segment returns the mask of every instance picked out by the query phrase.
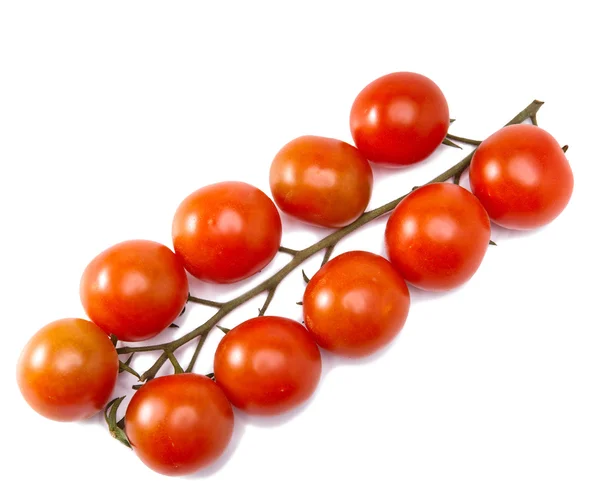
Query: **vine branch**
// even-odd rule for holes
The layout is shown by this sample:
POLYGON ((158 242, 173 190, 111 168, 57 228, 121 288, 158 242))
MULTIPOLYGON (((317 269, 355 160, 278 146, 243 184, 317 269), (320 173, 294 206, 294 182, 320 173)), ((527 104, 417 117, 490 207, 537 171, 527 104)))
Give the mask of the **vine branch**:
MULTIPOLYGON (((272 300, 278 286, 289 274, 311 257, 324 249, 323 265, 329 259, 335 246, 342 239, 364 225, 378 218, 391 212, 407 195, 402 195, 394 200, 365 213, 352 223, 342 228, 338 229, 309 247, 299 250, 284 247, 280 247, 279 251, 291 256, 291 260, 277 272, 270 277, 246 292, 226 302, 217 302, 189 296, 189 301, 217 308, 216 312, 206 321, 195 329, 179 338, 167 343, 143 346, 122 346, 117 349, 118 354, 127 354, 139 352, 158 351, 163 352, 150 369, 140 376, 140 381, 146 381, 154 377, 166 361, 170 359, 176 370, 181 369, 173 354, 176 350, 194 339, 198 339, 196 350, 186 372, 190 372, 193 368, 199 353, 210 330, 214 327, 227 315, 237 308, 261 294, 267 292, 267 297, 263 305, 259 310, 259 316, 264 315, 272 300)), ((475 151, 473 150, 456 164, 444 172, 430 180, 426 184, 445 182, 450 179, 458 180, 470 164, 475 151)), ((544 102, 535 100, 509 121, 505 126, 522 123, 528 119, 537 124, 536 115, 544 102)), ((481 141, 448 135, 448 137, 477 147, 481 141)))

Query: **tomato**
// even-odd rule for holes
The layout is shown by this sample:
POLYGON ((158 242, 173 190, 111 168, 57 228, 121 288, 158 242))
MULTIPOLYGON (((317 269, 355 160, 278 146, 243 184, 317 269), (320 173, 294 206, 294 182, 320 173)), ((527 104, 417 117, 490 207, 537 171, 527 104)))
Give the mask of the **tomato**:
POLYGON ((80 296, 85 310, 92 321, 109 334, 114 334, 119 340, 130 341, 144 340, 153 337, 171 324, 180 314, 187 301, 188 295, 188 283, 186 274, 181 262, 169 248, 156 242, 144 240, 130 240, 113 246, 101 253, 90 262, 83 274, 80 285, 80 296))
POLYGON ((568 204, 573 188, 573 175, 567 159, 559 144, 549 133, 538 127, 531 125, 514 125, 502 129, 485 140, 475 152, 470 169, 470 181, 473 192, 479 199, 487 211, 492 221, 504 227, 512 229, 530 229, 546 225, 557 217, 568 204))
POLYGON ((301 404, 313 394, 319 382, 321 371, 321 356, 318 348, 304 327, 297 322, 283 317, 264 316, 248 320, 227 333, 220 343, 215 354, 214 368, 215 378, 233 405, 251 414, 270 415, 283 413, 301 404))
POLYGON ((294 217, 312 224, 328 227, 342 227, 354 221, 363 213, 369 202, 372 190, 373 176, 369 163, 356 148, 344 142, 335 139, 315 136, 302 136, 286 144, 275 157, 270 170, 270 186, 275 201, 281 210, 294 217))
POLYGON ((187 197, 180 205, 175 214, 172 229, 174 248, 177 254, 183 261, 187 270, 194 276, 202 280, 218 283, 232 283, 249 277, 260 271, 273 259, 279 249, 282 233, 282 226, 280 216, 273 202, 260 190, 248 184, 240 182, 222 182, 201 188, 187 197))
POLYGON ((358 357, 370 354, 391 342, 403 327, 408 314, 410 303, 409 292, 405 282, 385 258, 371 253, 360 251, 351 251, 343 254, 329 261, 312 277, 305 291, 303 302, 304 317, 307 329, 320 346, 337 354, 350 357, 358 357))
POLYGON ((363 155, 373 162, 397 166, 408 165, 424 160, 440 145, 447 133, 449 125, 449 109, 443 93, 435 83, 423 75, 407 72, 399 72, 386 75, 375 80, 365 87, 356 98, 351 109, 350 122, 352 136, 357 147, 363 155))
POLYGON ((108 336, 96 325, 84 319, 63 319, 53 322, 40 329, 30 340, 21 353, 17 368, 17 382, 26 401, 36 412, 49 419, 60 421, 74 421, 88 418, 100 411, 107 402, 116 383, 119 365, 117 353, 108 336))
POLYGON ((220 388, 209 378, 195 374, 175 374, 154 379, 143 385, 134 395, 126 411, 125 420, 125 431, 134 451, 147 466, 156 472, 167 475, 180 475, 191 474, 215 461, 225 450, 232 437, 234 421, 234 414, 230 404, 220 388))
POLYGON ((458 286, 470 279, 479 267, 489 244, 490 234, 490 221, 484 208, 474 195, 458 185, 446 183, 435 183, 418 188, 401 201, 392 214, 386 226, 385 241, 390 260, 406 281, 424 290, 437 291, 445 291, 458 286))

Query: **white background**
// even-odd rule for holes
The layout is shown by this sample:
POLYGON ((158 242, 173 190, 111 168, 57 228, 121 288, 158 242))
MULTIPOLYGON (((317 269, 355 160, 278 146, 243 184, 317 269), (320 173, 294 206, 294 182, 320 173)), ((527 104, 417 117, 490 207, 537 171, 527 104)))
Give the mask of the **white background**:
MULTIPOLYGON (((600 40, 591 2, 356 2, 276 2, 116 1, 5 1, 0 3, 0 301, 2 312, 2 490, 100 490, 117 483, 120 490, 211 490, 600 491, 600 339, 598 315, 598 126, 600 78, 596 67, 600 40), (38 328, 55 319, 84 315, 78 296, 79 277, 87 262, 102 249, 124 239, 147 238, 170 244, 170 224, 176 206, 189 193, 206 184, 227 179, 245 180, 268 192, 268 167, 277 150, 296 135, 315 134, 350 140, 348 117, 354 96, 373 78, 400 69, 427 74, 442 88, 449 102, 455 134, 484 139, 536 98, 547 101, 538 119, 568 150, 575 177, 575 191, 568 209, 553 224, 531 234, 492 229, 496 242, 471 283, 449 294, 433 295, 411 290, 413 302, 406 327, 389 349, 365 361, 349 363, 326 355, 323 380, 314 398, 299 411, 281 418, 259 419, 236 414, 236 434, 224 459, 194 478, 172 479, 152 473, 128 450, 110 438, 99 418, 80 424, 59 424, 40 418, 22 400, 15 382, 15 364, 21 348, 38 328)), ((443 147, 430 160, 407 171, 375 171, 376 181, 371 207, 380 205, 455 164, 465 152, 443 147)), ((270 312, 301 319, 302 276, 297 271, 284 283, 270 312)), ((345 240, 336 252, 360 248, 382 253, 383 220, 345 240)), ((326 233, 284 219, 284 245, 301 248, 326 233)), ((260 280, 254 279, 234 289, 192 283, 193 294, 225 300, 260 280)), ((197 369, 208 373, 219 334, 213 332, 197 369)), ((181 330, 194 328, 211 310, 194 307, 181 330)), ((255 312, 259 299, 224 323, 231 327, 255 312)), ((116 396, 136 381, 124 374, 116 396)), ((288 259, 280 255, 264 274, 272 273, 288 259)), ((145 369, 153 360, 139 356, 135 367, 145 369)), ((310 276, 317 270, 316 261, 305 266, 310 276)))

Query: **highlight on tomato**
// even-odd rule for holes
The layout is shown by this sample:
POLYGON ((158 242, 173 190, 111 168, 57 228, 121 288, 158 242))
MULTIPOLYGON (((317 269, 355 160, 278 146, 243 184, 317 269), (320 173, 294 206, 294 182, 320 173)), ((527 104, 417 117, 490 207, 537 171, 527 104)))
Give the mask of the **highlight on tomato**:
POLYGON ((309 282, 303 298, 303 308, 306 327, 318 344, 322 347, 337 354, 350 357, 357 357, 369 355, 391 342, 401 330, 407 318, 410 304, 410 296, 405 281, 385 258, 368 252, 360 251, 353 251, 342 254, 326 263, 309 282))
POLYGON ((128 406, 125 417, 127 437, 135 453, 152 470, 165 475, 184 475, 193 473, 209 465, 221 456, 226 449, 232 437, 234 422, 234 415, 231 405, 220 388, 208 377, 190 373, 185 373, 159 377, 147 382, 136 392, 128 406))
POLYGON ((358 94, 351 108, 350 121, 351 132, 355 143, 360 152, 371 162, 393 166, 402 166, 417 163, 428 157, 441 144, 447 133, 450 124, 448 104, 440 88, 428 78, 420 74, 409 72, 398 72, 383 76, 370 83, 358 94))
POLYGON ((286 144, 278 153, 271 164, 270 173, 270 188, 276 204, 284 212, 294 217, 309 223, 326 227, 342 227, 356 220, 365 210, 371 197, 373 182, 373 173, 367 160, 355 147, 340 140, 316 136, 302 136, 286 144))
POLYGON ((272 415, 284 413, 300 405, 311 397, 317 387, 321 373, 321 356, 317 346, 305 328, 299 323, 290 319, 276 316, 262 316, 245 321, 227 333, 218 346, 214 361, 214 369, 215 379, 233 405, 251 414, 272 415))
POLYGON ((510 229, 533 229, 547 224, 554 220, 567 206, 573 191, 573 174, 564 152, 556 140, 545 130, 533 125, 514 125, 503 128, 486 139, 475 152, 470 168, 470 184, 473 192, 484 206, 493 222, 510 229))
POLYGON ((58 421, 74 421, 86 419, 101 411, 108 400, 116 384, 119 365, 117 353, 112 343, 104 331, 94 324, 84 319, 69 318, 55 321, 43 327, 34 335, 23 349, 17 365, 17 380, 21 393, 31 408, 46 418, 58 421))
POLYGON ((232 283, 252 276, 269 264, 276 254, 280 245, 282 233, 282 226, 280 217, 276 207, 269 197, 259 189, 247 183, 230 181, 214 184, 201 188, 190 195, 181 203, 175 214, 172 226, 172 233, 175 252, 183 262, 187 271, 200 280, 216 283, 232 283))
POLYGON ((83 306, 90 319, 108 334, 114 334, 119 340, 130 341, 145 340, 155 336, 169 326, 181 313, 188 299, 188 280, 181 260, 167 247, 154 241, 142 240, 131 240, 112 246, 95 257, 86 268, 82 276, 80 286, 80 295, 83 306))

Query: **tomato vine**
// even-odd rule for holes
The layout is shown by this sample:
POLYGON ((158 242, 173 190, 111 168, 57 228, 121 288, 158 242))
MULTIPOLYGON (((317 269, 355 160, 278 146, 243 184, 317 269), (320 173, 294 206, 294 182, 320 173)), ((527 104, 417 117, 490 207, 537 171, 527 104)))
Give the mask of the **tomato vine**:
MULTIPOLYGON (((226 302, 218 302, 189 295, 188 301, 217 309, 215 313, 201 325, 179 338, 167 343, 139 346, 122 346, 117 348, 117 354, 131 354, 127 361, 120 363, 120 370, 134 374, 143 383, 154 378, 166 362, 170 361, 176 373, 192 372, 199 354, 211 330, 216 327, 226 332, 227 330, 218 326, 219 321, 240 306, 261 294, 266 293, 266 297, 257 315, 264 316, 280 283, 293 271, 314 255, 324 250, 322 265, 328 261, 335 247, 340 240, 375 219, 391 212, 406 195, 405 194, 379 207, 364 213, 352 223, 335 231, 307 248, 297 250, 281 246, 278 252, 291 256, 290 261, 273 275, 244 293, 226 302), (162 353, 150 368, 140 375, 128 366, 134 353, 161 351, 162 353), (195 350, 187 367, 183 369, 175 355, 175 350, 195 340, 196 342, 195 350)), ((456 164, 431 180, 427 184, 444 182, 451 179, 457 184, 465 169, 469 168, 475 149, 456 164)), ((124 433, 118 431, 122 426, 122 421, 116 422, 116 411, 123 398, 118 398, 108 403, 105 414, 111 433, 121 442, 128 444, 124 433)), ((543 102, 535 100, 509 121, 505 126, 519 124, 528 120, 537 125, 537 114, 543 102)), ((454 142, 459 142, 476 147, 480 145, 481 141, 456 136, 448 134, 444 143, 461 148, 454 142)), ((138 384, 132 388, 138 389, 142 386, 138 384)), ((567 145, 562 149, 566 151, 567 145)))

